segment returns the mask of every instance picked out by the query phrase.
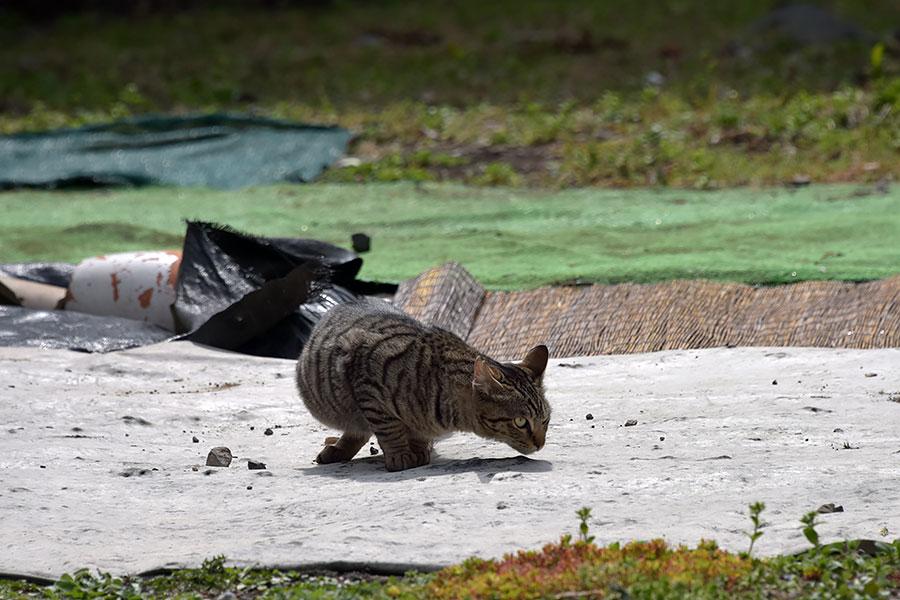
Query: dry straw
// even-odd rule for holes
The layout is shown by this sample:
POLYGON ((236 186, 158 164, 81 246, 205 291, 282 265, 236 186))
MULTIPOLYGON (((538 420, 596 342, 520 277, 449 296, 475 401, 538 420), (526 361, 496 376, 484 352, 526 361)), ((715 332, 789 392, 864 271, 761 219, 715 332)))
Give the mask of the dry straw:
POLYGON ((546 344, 554 357, 631 353, 729 346, 796 346, 842 348, 884 348, 900 346, 900 275, 864 283, 821 281, 766 287, 727 282, 679 280, 652 284, 597 285, 586 287, 549 287, 517 292, 488 291, 460 265, 451 262, 402 283, 395 298, 397 305, 420 320, 449 329, 480 350, 499 359, 516 359, 535 344, 546 344))

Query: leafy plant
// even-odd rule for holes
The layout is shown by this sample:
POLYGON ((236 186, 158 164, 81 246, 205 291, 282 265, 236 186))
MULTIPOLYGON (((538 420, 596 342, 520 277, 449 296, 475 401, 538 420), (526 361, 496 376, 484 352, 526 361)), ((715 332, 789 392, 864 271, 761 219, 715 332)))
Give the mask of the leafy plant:
POLYGON ((811 511, 802 517, 800 520, 803 526, 800 529, 806 538, 816 549, 820 548, 819 536, 815 528, 820 522, 816 521, 817 511, 811 511))
POLYGON ((595 538, 596 537, 588 535, 589 531, 588 521, 591 516, 591 509, 587 507, 583 507, 575 512, 580 519, 579 530, 579 543, 586 544, 592 544, 595 538))
POLYGON ((757 502, 749 505, 750 514, 750 518, 753 524, 753 531, 751 532, 744 531, 743 533, 749 538, 750 544, 746 553, 747 557, 751 555, 756 540, 760 538, 763 534, 761 530, 762 524, 760 517, 760 515, 765 508, 765 504, 762 502, 757 502))

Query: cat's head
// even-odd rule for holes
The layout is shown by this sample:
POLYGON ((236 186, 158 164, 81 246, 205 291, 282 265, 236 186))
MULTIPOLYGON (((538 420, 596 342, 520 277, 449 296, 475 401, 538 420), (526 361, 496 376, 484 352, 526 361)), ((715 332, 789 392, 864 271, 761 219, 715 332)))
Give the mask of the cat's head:
POLYGON ((548 352, 546 346, 539 345, 529 351, 521 363, 501 363, 482 357, 476 359, 474 367, 473 388, 475 392, 476 434, 503 442, 522 454, 529 454, 542 448, 545 442, 547 428, 549 424, 551 409, 544 396, 542 377, 547 364, 548 352))

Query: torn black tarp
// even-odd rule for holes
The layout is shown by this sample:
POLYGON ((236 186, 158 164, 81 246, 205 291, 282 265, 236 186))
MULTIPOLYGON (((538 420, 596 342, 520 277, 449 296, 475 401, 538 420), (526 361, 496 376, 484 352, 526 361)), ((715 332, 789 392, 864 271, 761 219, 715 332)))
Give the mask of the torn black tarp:
POLYGON ((357 298, 363 290, 355 279, 363 260, 352 252, 318 240, 255 237, 209 223, 192 221, 188 223, 174 309, 180 331, 187 332, 186 338, 197 342, 256 355, 295 358, 321 313, 328 307, 357 298))
POLYGON ((53 262, 31 262, 29 263, 10 263, 0 264, 0 276, 7 276, 39 283, 64 287, 68 285, 75 267, 73 263, 53 262))
MULTIPOLYGON (((252 236, 206 222, 192 221, 187 227, 173 310, 178 331, 172 332, 135 320, 65 311, 31 311, 17 307, 4 307, 0 314, 0 346, 40 346, 102 352, 155 343, 174 335, 211 346, 262 356, 296 358, 313 326, 330 307, 371 293, 395 291, 396 286, 356 280, 363 260, 351 251, 317 240, 252 236)), ((32 280, 40 282, 40 269, 30 269, 17 265, 0 265, 7 274, 28 273, 32 280)), ((56 268, 48 271, 57 285, 61 282, 59 273, 68 270, 56 268)))
POLYGON ((108 352, 157 343, 173 337, 173 333, 152 324, 125 318, 93 315, 63 310, 36 310, 13 306, 0 306, 0 346, 26 346, 53 349, 66 349, 88 352, 108 352))

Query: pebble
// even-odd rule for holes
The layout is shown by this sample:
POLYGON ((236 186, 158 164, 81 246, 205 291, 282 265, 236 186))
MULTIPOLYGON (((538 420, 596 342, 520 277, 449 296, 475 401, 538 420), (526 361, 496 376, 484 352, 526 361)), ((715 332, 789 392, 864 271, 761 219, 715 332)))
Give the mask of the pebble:
POLYGON ((266 428, 264 432, 264 435, 269 436, 273 435, 274 431, 270 428, 266 428))
POLYGON ((229 448, 225 447, 214 447, 209 452, 206 461, 206 466, 225 467, 229 467, 232 461, 233 455, 229 448))
POLYGON ((351 237, 352 246, 354 251, 358 253, 362 253, 370 251, 371 247, 371 237, 364 233, 354 233, 351 237))
POLYGON ((195 443, 199 443, 200 440, 199 439, 197 436, 193 436, 192 438, 192 442, 195 443))
POLYGON ((248 460, 248 469, 253 470, 259 470, 266 469, 265 463, 258 461, 252 460, 248 460))
POLYGON ((591 413, 587 413, 585 417, 586 420, 593 420, 594 417, 593 416, 591 413))
POLYGON ((624 424, 625 428, 626 427, 636 426, 639 422, 635 419, 628 419, 624 424))

